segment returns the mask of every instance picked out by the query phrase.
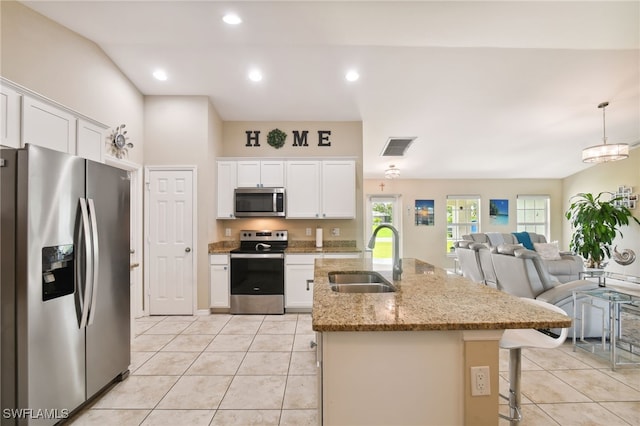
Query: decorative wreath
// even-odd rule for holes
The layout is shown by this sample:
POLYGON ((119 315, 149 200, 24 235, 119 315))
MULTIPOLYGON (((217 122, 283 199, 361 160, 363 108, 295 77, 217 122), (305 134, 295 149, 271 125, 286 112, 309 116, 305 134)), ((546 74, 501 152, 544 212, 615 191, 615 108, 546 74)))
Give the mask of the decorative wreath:
POLYGON ((284 144, 287 136, 284 132, 276 128, 269 132, 267 136, 267 143, 271 146, 277 149, 281 148, 284 144))

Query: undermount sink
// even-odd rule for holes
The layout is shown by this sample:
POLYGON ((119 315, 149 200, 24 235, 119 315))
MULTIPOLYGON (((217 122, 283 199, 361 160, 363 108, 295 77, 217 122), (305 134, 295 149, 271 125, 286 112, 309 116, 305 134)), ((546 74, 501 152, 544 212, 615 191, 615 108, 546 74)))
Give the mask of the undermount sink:
POLYGON ((394 286, 377 272, 371 271, 337 271, 328 273, 331 290, 335 292, 348 293, 382 293, 395 292, 396 290, 394 286))

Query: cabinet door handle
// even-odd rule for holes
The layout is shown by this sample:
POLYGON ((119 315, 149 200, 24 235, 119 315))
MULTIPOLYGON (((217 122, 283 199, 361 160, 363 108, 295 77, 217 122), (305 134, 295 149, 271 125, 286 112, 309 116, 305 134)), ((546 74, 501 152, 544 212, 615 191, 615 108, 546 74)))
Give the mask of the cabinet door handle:
POLYGON ((223 269, 226 270, 228 269, 227 266, 224 266, 223 269))
POLYGON ((306 290, 309 291, 310 291, 310 286, 313 282, 313 279, 308 279, 310 280, 306 280, 306 290))

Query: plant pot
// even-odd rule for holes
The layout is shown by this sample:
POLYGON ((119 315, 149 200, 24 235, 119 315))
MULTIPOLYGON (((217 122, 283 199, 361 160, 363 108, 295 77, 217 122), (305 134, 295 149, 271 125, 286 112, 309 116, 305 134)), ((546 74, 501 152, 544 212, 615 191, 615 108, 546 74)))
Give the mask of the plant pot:
POLYGON ((594 260, 590 258, 585 261, 585 267, 589 269, 604 269, 608 262, 609 261, 602 260, 598 262, 594 261, 594 260))

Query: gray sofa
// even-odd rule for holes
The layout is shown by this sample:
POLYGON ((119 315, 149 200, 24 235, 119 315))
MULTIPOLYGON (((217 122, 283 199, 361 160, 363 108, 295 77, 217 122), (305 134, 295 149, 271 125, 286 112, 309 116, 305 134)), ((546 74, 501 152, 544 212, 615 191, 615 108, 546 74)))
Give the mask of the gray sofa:
MULTIPOLYGON (((561 282, 570 282, 580 279, 580 274, 584 269, 584 260, 579 256, 566 252, 556 251, 555 255, 556 259, 544 259, 544 252, 541 258, 549 273, 561 282)), ((502 244, 516 244, 521 243, 513 233, 473 233, 468 235, 463 235, 463 240, 470 241, 483 244, 490 248, 496 247, 502 244)), ((540 249, 549 248, 546 239, 543 235, 535 233, 527 232, 528 237, 531 244, 529 247, 525 247, 531 250, 537 250, 535 246, 541 247, 540 249)), ((489 264, 485 262, 485 269, 489 269, 489 264)))
MULTIPOLYGON (((538 253, 513 244, 502 244, 490 250, 492 262, 497 282, 497 289, 516 296, 530 298, 550 303, 563 309, 569 316, 573 317, 573 291, 594 289, 598 287, 597 281, 579 280, 563 283, 550 274, 545 264, 538 253)), ((602 332, 602 318, 590 318, 590 322, 585 324, 585 337, 599 337, 602 332)), ((605 318, 608 316, 608 306, 603 303, 600 307, 605 318)))
POLYGON ((454 245, 458 262, 463 276, 477 283, 485 283, 484 273, 481 267, 478 251, 482 249, 487 250, 489 249, 486 245, 479 243, 475 243, 472 241, 456 241, 454 245))

